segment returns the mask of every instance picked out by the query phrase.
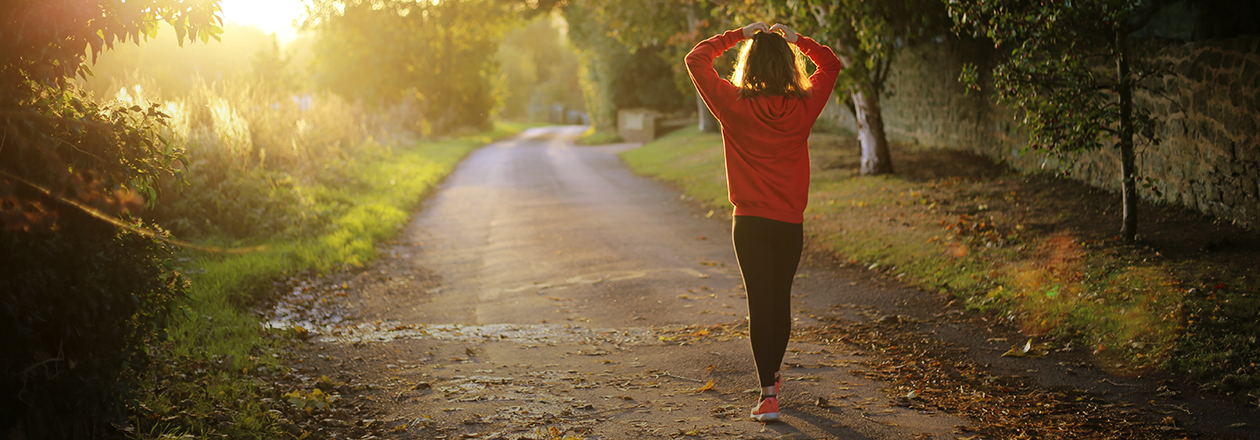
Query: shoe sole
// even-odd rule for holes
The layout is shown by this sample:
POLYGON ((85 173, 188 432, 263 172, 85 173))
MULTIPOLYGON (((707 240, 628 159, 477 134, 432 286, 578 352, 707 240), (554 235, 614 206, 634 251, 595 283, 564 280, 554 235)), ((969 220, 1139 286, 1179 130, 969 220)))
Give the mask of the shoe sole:
POLYGON ((768 413, 751 416, 755 421, 764 422, 775 422, 779 421, 779 414, 776 412, 772 413, 768 413))

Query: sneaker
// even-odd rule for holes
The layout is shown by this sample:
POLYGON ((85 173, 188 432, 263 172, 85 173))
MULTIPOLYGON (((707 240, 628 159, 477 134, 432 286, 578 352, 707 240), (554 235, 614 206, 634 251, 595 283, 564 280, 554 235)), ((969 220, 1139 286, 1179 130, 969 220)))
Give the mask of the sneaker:
POLYGON ((768 422, 775 422, 779 421, 777 396, 771 396, 760 399, 758 404, 751 412, 751 418, 757 421, 765 423, 768 422))

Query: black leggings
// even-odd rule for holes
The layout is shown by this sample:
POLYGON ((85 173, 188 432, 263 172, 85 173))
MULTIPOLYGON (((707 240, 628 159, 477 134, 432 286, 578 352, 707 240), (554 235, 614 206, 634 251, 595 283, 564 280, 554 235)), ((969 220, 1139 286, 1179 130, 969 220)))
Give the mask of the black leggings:
POLYGON ((799 262, 803 245, 803 229, 801 224, 790 223, 753 216, 735 216, 733 230, 734 247, 747 294, 750 322, 750 339, 761 387, 774 385, 774 376, 779 370, 789 339, 791 328, 790 296, 792 284, 799 262))

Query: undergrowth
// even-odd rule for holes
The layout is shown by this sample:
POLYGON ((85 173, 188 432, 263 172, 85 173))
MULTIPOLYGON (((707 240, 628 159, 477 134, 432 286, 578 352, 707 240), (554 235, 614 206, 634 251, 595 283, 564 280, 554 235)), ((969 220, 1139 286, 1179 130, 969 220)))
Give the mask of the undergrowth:
MULTIPOLYGON (((901 175, 859 176, 857 150, 849 138, 817 133, 811 138, 812 184, 805 225, 808 239, 854 264, 926 290, 952 296, 969 308, 983 310, 1030 336, 1059 349, 1092 352, 1098 365, 1116 374, 1131 375, 1161 369, 1193 376, 1207 389, 1215 389, 1255 405, 1260 399, 1260 382, 1256 367, 1260 354, 1256 338, 1260 301, 1254 267, 1167 259, 1151 248, 1124 246, 1112 237, 1091 235, 1062 223, 1083 212, 1055 212, 1045 199, 1028 191, 1032 177, 1008 173, 983 177, 910 179, 901 175)), ((729 215, 720 136, 686 128, 621 156, 638 173, 672 182, 689 195, 729 215)))

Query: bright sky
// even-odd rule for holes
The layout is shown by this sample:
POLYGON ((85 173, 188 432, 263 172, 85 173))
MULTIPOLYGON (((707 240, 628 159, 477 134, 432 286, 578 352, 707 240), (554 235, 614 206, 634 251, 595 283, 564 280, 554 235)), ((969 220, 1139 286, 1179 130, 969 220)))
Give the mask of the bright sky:
POLYGON ((219 0, 225 21, 245 25, 254 26, 268 33, 275 33, 282 46, 294 39, 297 31, 292 21, 299 19, 305 11, 302 0, 219 0))

